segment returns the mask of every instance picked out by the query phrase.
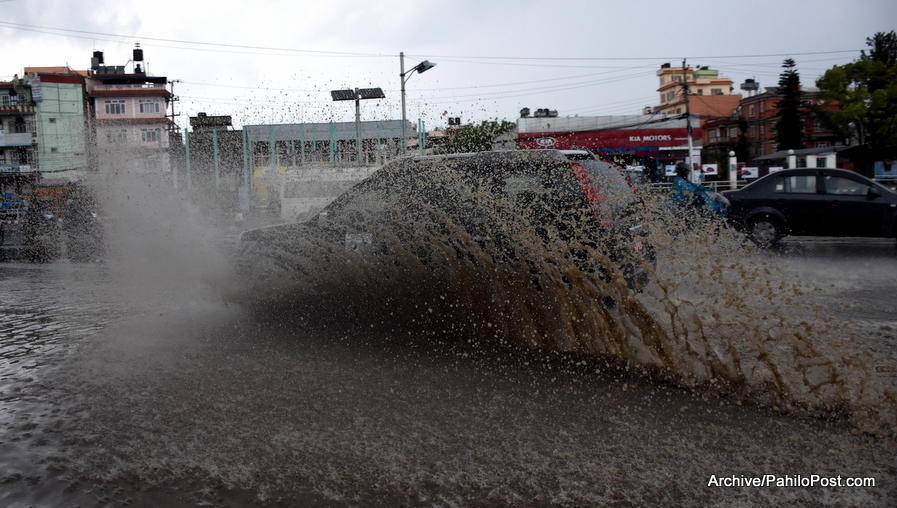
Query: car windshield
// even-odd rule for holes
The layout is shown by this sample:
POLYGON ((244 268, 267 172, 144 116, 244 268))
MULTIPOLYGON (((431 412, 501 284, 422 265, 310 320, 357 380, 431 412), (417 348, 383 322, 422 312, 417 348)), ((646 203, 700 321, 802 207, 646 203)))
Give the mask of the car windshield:
POLYGON ((897 193, 886 188, 897 182, 897 0, 725 1, 285 1, 0 0, 0 471, 0 507, 488 507, 897 506, 897 193))

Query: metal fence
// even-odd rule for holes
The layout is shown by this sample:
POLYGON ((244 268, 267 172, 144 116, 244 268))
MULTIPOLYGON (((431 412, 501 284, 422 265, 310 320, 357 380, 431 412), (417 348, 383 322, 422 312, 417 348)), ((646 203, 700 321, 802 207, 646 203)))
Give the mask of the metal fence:
MULTIPOLYGON (((729 190, 733 190, 746 185, 751 182, 745 181, 738 181, 734 188, 729 181, 711 181, 709 182, 705 182, 701 185, 715 192, 720 192, 729 190)), ((645 187, 654 192, 668 192, 672 186, 672 182, 660 182, 656 183, 651 183, 645 184, 645 187)))

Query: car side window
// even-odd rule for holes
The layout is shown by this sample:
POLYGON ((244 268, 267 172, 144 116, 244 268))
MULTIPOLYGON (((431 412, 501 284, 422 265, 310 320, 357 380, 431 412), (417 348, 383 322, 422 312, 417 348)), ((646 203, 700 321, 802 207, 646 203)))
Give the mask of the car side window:
POLYGON ((833 195, 864 196, 868 193, 869 186, 852 179, 839 176, 828 175, 824 177, 825 190, 826 194, 833 195))
POLYGON ((785 176, 778 179, 775 185, 774 192, 779 193, 816 194, 816 175, 795 175, 793 176, 785 176))

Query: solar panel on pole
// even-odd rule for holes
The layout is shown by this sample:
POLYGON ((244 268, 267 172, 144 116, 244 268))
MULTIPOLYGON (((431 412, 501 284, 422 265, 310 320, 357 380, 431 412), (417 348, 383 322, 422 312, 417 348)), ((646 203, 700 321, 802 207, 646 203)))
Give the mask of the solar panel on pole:
POLYGON ((386 98, 382 88, 366 88, 358 90, 360 99, 377 99, 386 98))
POLYGON ((351 89, 345 89, 341 90, 332 90, 331 92, 332 100, 336 101, 351 100, 355 100, 356 98, 355 91, 351 89))

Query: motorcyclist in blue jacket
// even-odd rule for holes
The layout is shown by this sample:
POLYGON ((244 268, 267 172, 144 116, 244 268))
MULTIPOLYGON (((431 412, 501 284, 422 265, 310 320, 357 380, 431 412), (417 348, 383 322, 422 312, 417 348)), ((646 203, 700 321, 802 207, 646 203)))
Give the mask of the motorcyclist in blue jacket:
POLYGON ((676 175, 674 178, 670 194, 670 201, 675 205, 683 209, 691 208, 700 210, 705 208, 714 214, 720 216, 725 216, 728 211, 728 206, 722 198, 701 185, 688 181, 689 171, 688 166, 684 163, 679 162, 676 167, 676 175))

